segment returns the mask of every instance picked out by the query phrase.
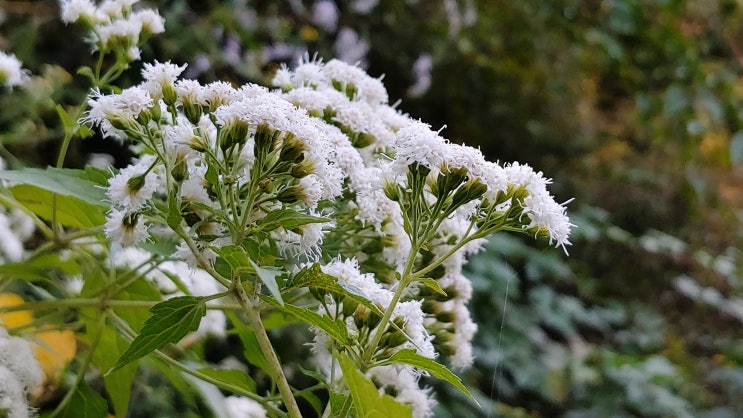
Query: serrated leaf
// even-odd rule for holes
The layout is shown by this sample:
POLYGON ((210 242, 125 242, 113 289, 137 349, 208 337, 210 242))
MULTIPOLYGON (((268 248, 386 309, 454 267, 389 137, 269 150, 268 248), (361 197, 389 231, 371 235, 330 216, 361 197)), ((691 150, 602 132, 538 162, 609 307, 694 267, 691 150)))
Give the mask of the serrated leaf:
POLYGON ((289 304, 279 304, 275 299, 268 297, 263 297, 262 299, 284 312, 294 316, 299 319, 322 330, 332 338, 344 345, 349 344, 349 339, 347 329, 345 325, 342 321, 338 322, 334 321, 330 317, 318 314, 314 311, 289 304))
POLYGON ((273 297, 277 300, 279 304, 283 306, 284 303, 281 295, 276 277, 282 274, 282 271, 274 268, 269 268, 261 267, 256 264, 250 259, 247 259, 260 279, 266 286, 273 297))
POLYGON ((204 297, 182 296, 163 301, 149 309, 153 315, 145 323, 142 329, 127 350, 119 359, 112 369, 107 372, 109 374, 132 361, 140 358, 170 343, 177 342, 190 332, 195 331, 198 327, 202 318, 206 312, 204 297))
POLYGON ((437 281, 431 278, 425 278, 417 280, 422 283, 430 289, 439 294, 443 296, 447 296, 446 292, 440 287, 437 281))
POLYGON ((82 170, 48 167, 46 169, 32 168, 24 168, 20 170, 0 170, 0 179, 6 180, 18 183, 32 185, 55 193, 59 195, 74 197, 94 206, 100 206, 107 207, 107 199, 104 190, 94 183, 87 179, 87 174, 82 170))
POLYGON ((41 218, 51 221, 54 211, 54 204, 56 204, 56 220, 60 225, 83 229, 103 225, 106 219, 104 206, 90 204, 77 198, 69 196, 57 195, 51 191, 27 184, 13 186, 9 188, 15 199, 41 218))
POLYGON ((105 418, 108 414, 108 405, 105 399, 93 389, 83 380, 79 383, 66 407, 61 412, 59 415, 60 418, 105 418))
POLYGON ((412 417, 412 410, 411 406, 397 402, 394 398, 389 395, 385 394, 380 395, 377 388, 356 366, 350 358, 343 353, 337 357, 350 391, 358 417, 369 418, 382 418, 393 417, 397 418, 412 417))
POLYGON ((262 230, 268 232, 281 227, 288 231, 293 230, 301 226, 313 223, 321 223, 330 222, 329 218, 316 217, 305 213, 290 209, 283 209, 281 210, 276 210, 269 213, 263 218, 258 221, 258 227, 262 230))
POLYGON ((307 287, 311 289, 318 289, 346 296, 368 308, 373 312, 381 317, 383 314, 379 308, 367 298, 361 290, 355 287, 339 281, 336 277, 322 272, 319 263, 316 263, 303 269, 293 277, 289 283, 289 287, 307 287))
POLYGON ((196 371, 227 384, 247 390, 251 392, 255 393, 256 389, 256 383, 248 374, 241 370, 227 369, 201 368, 196 371))
POLYGON ((447 381, 472 399, 472 396, 468 389, 464 386, 460 378, 443 365, 431 359, 418 354, 414 349, 404 349, 395 353, 388 361, 391 363, 404 363, 426 371, 438 378, 447 381))

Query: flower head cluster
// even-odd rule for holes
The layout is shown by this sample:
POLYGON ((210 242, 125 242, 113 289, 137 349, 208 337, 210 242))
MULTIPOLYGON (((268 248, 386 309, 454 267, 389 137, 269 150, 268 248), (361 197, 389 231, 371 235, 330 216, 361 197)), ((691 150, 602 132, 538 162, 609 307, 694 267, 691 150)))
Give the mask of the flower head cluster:
POLYGON ((12 54, 7 54, 4 52, 0 51, 0 86, 14 87, 23 83, 28 77, 27 73, 22 67, 22 63, 12 54))
POLYGON ((31 416, 27 402, 27 397, 41 385, 44 379, 44 375, 42 370, 35 358, 32 349, 27 341, 19 337, 10 336, 0 323, 0 415, 6 416, 10 418, 26 418, 31 416))
MULTIPOLYGON (((365 370, 381 390, 397 393, 397 399, 413 406, 415 416, 431 416, 430 392, 417 386, 421 372, 412 367, 383 363, 401 349, 411 349, 424 357, 442 359, 461 369, 472 364, 471 340, 477 328, 466 309, 473 290, 461 271, 468 255, 478 250, 486 235, 503 230, 522 232, 565 248, 572 227, 561 204, 546 190, 550 181, 527 166, 516 163, 504 166, 486 161, 479 150, 449 142, 429 126, 389 106, 387 93, 382 83, 359 68, 339 61, 304 60, 294 71, 282 67, 273 79, 278 91, 251 84, 237 88, 223 81, 204 85, 179 78, 184 67, 168 63, 146 64, 143 72, 144 82, 114 95, 93 94, 83 121, 100 126, 104 134, 133 141, 145 155, 110 179, 107 193, 113 204, 105 232, 115 240, 129 246, 168 229, 179 242, 173 256, 195 267, 216 268, 218 259, 228 265, 243 256, 270 268, 297 275, 317 262, 325 275, 333 277, 345 292, 310 291, 320 304, 319 313, 343 322, 354 342, 355 357, 385 364, 365 370), (167 225, 167 229, 146 226, 154 221, 167 225)), ((333 339, 317 329, 314 347, 318 366, 328 377, 339 376, 332 354, 333 339)))
POLYGON ((114 51, 127 62, 138 60, 140 56, 139 45, 152 35, 164 32, 164 20, 155 10, 147 9, 133 10, 133 6, 139 0, 106 0, 97 5, 92 0, 60 0, 61 18, 64 23, 81 23, 90 29, 90 35, 87 42, 96 50, 106 53, 114 51))

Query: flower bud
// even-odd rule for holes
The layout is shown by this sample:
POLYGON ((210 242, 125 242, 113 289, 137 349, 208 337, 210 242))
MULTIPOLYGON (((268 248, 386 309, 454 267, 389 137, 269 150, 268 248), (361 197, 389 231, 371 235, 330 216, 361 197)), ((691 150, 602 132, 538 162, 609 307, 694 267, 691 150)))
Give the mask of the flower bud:
POLYGON ((278 193, 276 197, 280 202, 285 203, 294 203, 298 201, 302 201, 306 199, 303 188, 300 186, 292 186, 283 189, 278 193))
POLYGON ((146 179, 145 178, 145 174, 133 176, 126 181, 127 188, 130 194, 135 194, 144 187, 146 179))
POLYGON ((199 122, 203 113, 203 109, 200 104, 189 101, 184 102, 182 107, 185 115, 190 122, 195 125, 198 125, 199 122))
POLYGON ((187 162, 183 157, 179 155, 176 159, 174 166, 171 172, 172 177, 176 183, 180 183, 187 179, 189 175, 188 170, 187 162))
POLYGON ((469 181, 457 189, 457 190, 452 197, 452 207, 458 207, 476 199, 481 198, 487 190, 487 186, 477 179, 469 180, 469 181))
POLYGON ((283 161, 298 163, 304 160, 304 152, 306 148, 304 143, 300 141, 291 133, 286 133, 284 136, 281 148, 279 159, 283 161))

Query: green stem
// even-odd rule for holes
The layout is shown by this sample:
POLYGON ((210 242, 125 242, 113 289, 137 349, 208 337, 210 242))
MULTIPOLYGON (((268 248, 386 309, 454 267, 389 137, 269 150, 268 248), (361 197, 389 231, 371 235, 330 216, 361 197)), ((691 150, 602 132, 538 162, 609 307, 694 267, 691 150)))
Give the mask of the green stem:
MULTIPOLYGON (((4 307, 0 307, 0 313, 30 310, 38 310, 52 308, 59 308, 63 307, 70 308, 98 307, 105 308, 150 308, 162 302, 160 301, 126 300, 109 300, 93 298, 72 298, 70 299, 59 299, 27 302, 17 305, 4 307)), ((243 309, 241 305, 220 303, 206 305, 207 309, 227 311, 239 311, 243 309)), ((212 296, 216 298, 225 296, 229 293, 223 293, 212 296)))
POLYGON ((243 287, 238 279, 233 282, 233 293, 246 314, 250 325, 255 333, 257 340, 262 351, 266 358, 268 371, 272 379, 278 388, 288 412, 290 418, 301 418, 302 416, 295 399, 291 388, 285 376, 280 362, 266 331, 259 313, 251 302, 243 287))

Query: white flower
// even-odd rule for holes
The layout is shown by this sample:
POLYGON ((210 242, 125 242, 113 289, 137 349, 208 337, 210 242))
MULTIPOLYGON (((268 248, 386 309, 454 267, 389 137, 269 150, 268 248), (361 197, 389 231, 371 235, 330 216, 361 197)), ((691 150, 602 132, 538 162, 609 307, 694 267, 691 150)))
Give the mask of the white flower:
POLYGON ((109 179, 109 187, 106 192, 111 201, 118 206, 131 211, 135 211, 143 206, 152 198, 153 194, 159 186, 159 178, 152 166, 155 162, 155 156, 144 156, 137 164, 129 166, 123 169, 116 175, 109 179))
POLYGON ((136 123, 136 119, 141 112, 153 106, 152 99, 147 91, 139 87, 132 87, 122 90, 121 94, 109 95, 105 95, 95 90, 88 99, 88 103, 89 109, 84 117, 80 119, 80 123, 87 123, 100 126, 104 136, 114 136, 122 139, 126 137, 123 130, 132 126, 136 123))
POLYGON ((188 179, 184 181, 180 189, 182 198, 187 201, 199 203, 210 206, 215 207, 216 203, 211 199, 207 191, 208 183, 205 178, 207 167, 204 165, 195 165, 191 163, 188 168, 189 174, 188 179))
POLYGON ((472 340, 478 328, 476 324, 472 320, 469 311, 463 303, 457 302, 454 309, 454 334, 449 345, 454 349, 454 353, 451 358, 452 367, 463 369, 468 368, 473 364, 472 344, 472 340))
POLYGON ((8 261, 17 262, 23 258, 24 250, 23 242, 12 229, 12 225, 9 221, 9 218, 4 214, 0 213, 0 254, 4 257, 0 258, 8 261))
POLYGON ((0 364, 0 414, 9 418, 29 418, 31 415, 26 400, 27 396, 22 384, 14 373, 2 364, 0 364))
POLYGON ((318 260, 321 254, 321 246, 324 234, 323 228, 324 224, 318 223, 312 223, 300 227, 301 234, 291 231, 287 231, 282 228, 272 233, 272 237, 275 239, 281 253, 295 262, 305 261, 310 262, 318 260))
POLYGON ((291 80, 292 74, 284 64, 276 71, 276 72, 272 80, 271 84, 282 89, 287 91, 292 89, 292 82, 291 80))
POLYGON ((379 387, 380 394, 384 393, 386 388, 392 389, 391 392, 396 393, 395 399, 399 402, 411 405, 414 418, 427 418, 433 416, 433 407, 436 403, 432 396, 431 389, 421 389, 418 382, 420 375, 411 366, 403 365, 391 365, 387 366, 375 367, 369 370, 368 375, 379 387))
POLYGON ((150 9, 142 9, 131 14, 130 19, 134 20, 138 20, 141 24, 142 31, 148 34, 157 34, 165 32, 164 19, 157 11, 150 9))
POLYGON ((245 397, 230 396, 224 399, 226 408, 231 416, 225 418, 266 418, 266 411, 261 405, 261 404, 249 398, 245 397))
POLYGON ((26 72, 22 67, 21 63, 14 54, 7 54, 1 51, 0 52, 0 85, 4 85, 8 87, 13 87, 21 84, 27 80, 28 76, 26 72))
POLYGON ((557 203, 547 189, 547 185, 551 183, 551 179, 544 178, 541 172, 535 172, 530 166, 514 163, 504 168, 511 186, 524 188, 528 194, 522 201, 523 213, 531 222, 523 228, 528 229, 536 228, 539 233, 547 233, 550 245, 554 242, 556 247, 561 247, 567 252, 565 246, 570 245, 569 238, 571 230, 574 225, 569 222, 565 206, 569 201, 562 204, 557 203))
POLYGON ((96 27, 92 34, 92 37, 88 40, 94 47, 94 49, 99 49, 103 52, 108 52, 120 48, 127 49, 138 44, 139 40, 139 35, 142 30, 142 21, 131 19, 116 19, 109 23, 105 23, 96 27))
POLYGON ((10 336, 0 323, 0 365, 14 374, 26 394, 35 390, 44 382, 44 374, 37 361, 34 355, 30 345, 27 341, 19 337, 10 336))
POLYGON ((110 19, 120 18, 130 13, 133 5, 137 3, 140 0, 105 0, 99 5, 99 10, 102 14, 107 15, 110 19))
POLYGON ((356 99, 364 101, 372 105, 378 105, 387 103, 388 99, 387 92, 381 80, 370 76, 362 69, 356 66, 334 58, 324 65, 323 72, 329 80, 340 82, 345 86, 352 85, 357 89, 356 99))
POLYGON ((134 245, 146 239, 149 235, 148 228, 143 217, 139 215, 121 210, 113 209, 109 212, 107 221, 104 226, 104 230, 107 236, 112 240, 119 243, 124 246, 134 245))
POLYGON ((91 0, 60 0, 60 11, 62 23, 63 22, 67 24, 76 22, 81 19, 89 24, 94 24, 102 22, 104 18, 91 0))
POLYGON ((393 162, 393 171, 399 175, 405 175, 410 165, 418 163, 427 167, 435 172, 440 169, 443 163, 448 161, 452 153, 447 140, 438 135, 438 133, 431 130, 429 125, 421 122, 414 122, 409 125, 404 127, 397 131, 395 140, 391 144, 395 152, 395 158, 393 162))
MULTIPOLYGON (((153 64, 145 63, 142 71, 142 75, 145 80, 141 87, 149 92, 154 101, 163 98, 164 93, 176 94, 175 87, 176 80, 186 67, 186 65, 179 66, 168 62, 162 63, 156 62, 153 64)), ((177 98, 172 97, 173 101, 177 98)))

